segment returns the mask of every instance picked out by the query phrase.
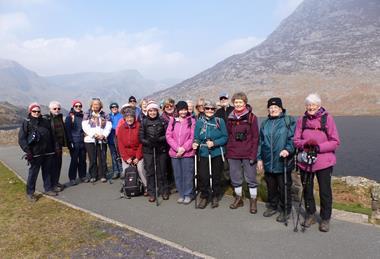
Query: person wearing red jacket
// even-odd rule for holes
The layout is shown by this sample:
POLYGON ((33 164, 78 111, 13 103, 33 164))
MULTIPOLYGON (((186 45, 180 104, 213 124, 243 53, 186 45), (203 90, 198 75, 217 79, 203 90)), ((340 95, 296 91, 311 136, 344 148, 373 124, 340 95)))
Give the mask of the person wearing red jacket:
POLYGON ((144 195, 147 195, 146 189, 147 185, 146 175, 144 167, 143 155, 142 148, 142 144, 139 139, 139 135, 140 123, 136 119, 135 110, 132 108, 126 108, 123 118, 124 123, 119 123, 117 130, 117 140, 119 152, 122 160, 122 164, 123 170, 121 178, 125 178, 125 169, 131 166, 136 166, 141 180, 144 186, 144 195))

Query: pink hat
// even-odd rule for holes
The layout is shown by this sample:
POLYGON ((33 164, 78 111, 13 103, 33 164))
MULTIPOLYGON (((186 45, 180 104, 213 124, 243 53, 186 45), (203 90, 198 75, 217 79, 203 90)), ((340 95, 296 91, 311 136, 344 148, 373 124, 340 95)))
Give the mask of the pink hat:
POLYGON ((160 109, 158 104, 157 103, 153 101, 149 101, 147 105, 147 110, 154 109, 160 110, 158 109, 160 109))
POLYGON ((39 104, 36 102, 32 103, 31 103, 28 108, 29 113, 31 113, 32 109, 38 107, 40 109, 41 109, 39 104))
POLYGON ((76 106, 75 105, 75 104, 80 103, 82 105, 83 105, 81 101, 77 99, 73 99, 75 100, 72 100, 72 107, 76 106))

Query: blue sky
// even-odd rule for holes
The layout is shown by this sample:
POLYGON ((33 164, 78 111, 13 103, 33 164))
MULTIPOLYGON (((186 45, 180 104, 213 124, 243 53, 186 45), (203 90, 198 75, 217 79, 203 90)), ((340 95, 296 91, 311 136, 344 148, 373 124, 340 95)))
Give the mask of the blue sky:
POLYGON ((248 50, 261 42, 274 30, 281 20, 291 13, 302 0, 246 0, 224 1, 210 0, 176 1, 172 0, 152 1, 143 0, 137 1, 112 1, 4 0, 0 0, 0 57, 15 60, 42 75, 48 75, 95 71, 108 72, 126 69, 137 69, 147 78, 155 79, 176 78, 185 79, 211 66, 229 56, 248 50))

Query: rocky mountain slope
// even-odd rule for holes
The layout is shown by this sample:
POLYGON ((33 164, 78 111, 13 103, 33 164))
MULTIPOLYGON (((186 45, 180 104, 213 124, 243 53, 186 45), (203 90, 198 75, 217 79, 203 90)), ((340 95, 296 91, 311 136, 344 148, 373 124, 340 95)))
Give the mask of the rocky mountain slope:
POLYGON ((309 92, 317 92, 322 96, 324 104, 329 110, 338 115, 347 115, 380 114, 380 0, 304 0, 294 12, 280 24, 276 30, 261 44, 241 54, 232 56, 193 77, 182 82, 172 87, 153 95, 156 99, 171 96, 177 99, 184 99, 201 97, 217 98, 219 92, 227 91, 231 94, 236 91, 243 91, 247 93, 256 113, 263 115, 266 111, 266 100, 273 96, 283 97, 285 105, 292 114, 300 114, 303 110, 303 99, 309 92))

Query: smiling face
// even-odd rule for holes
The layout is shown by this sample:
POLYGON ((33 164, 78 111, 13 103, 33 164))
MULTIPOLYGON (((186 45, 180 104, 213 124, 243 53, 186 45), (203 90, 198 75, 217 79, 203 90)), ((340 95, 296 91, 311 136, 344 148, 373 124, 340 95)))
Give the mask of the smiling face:
POLYGON ((172 114, 174 111, 174 105, 172 104, 166 104, 164 107, 164 111, 169 114, 172 114))
POLYGON ((282 110, 279 106, 275 105, 271 105, 268 109, 269 115, 272 117, 277 117, 281 114, 282 110))
POLYGON ((40 108, 36 107, 32 109, 30 114, 31 114, 32 117, 37 118, 39 117, 41 113, 40 108))
POLYGON ((204 112, 206 116, 210 118, 211 117, 215 114, 215 112, 216 108, 214 107, 204 107, 204 112))
POLYGON ((73 107, 75 112, 81 112, 82 110, 82 104, 80 103, 75 103, 73 107))
POLYGON ((241 111, 245 109, 246 105, 246 103, 241 99, 235 99, 234 102, 234 106, 237 111, 241 111))
POLYGON ((91 107, 92 111, 97 112, 99 112, 101 108, 101 104, 100 101, 96 100, 94 100, 91 107))
POLYGON ((155 119, 158 115, 158 110, 154 109, 149 109, 148 112, 148 116, 153 119, 154 117, 155 119))
POLYGON ((220 100, 220 105, 221 107, 225 107, 228 106, 229 102, 229 99, 225 97, 221 97, 220 100))
POLYGON ((133 116, 127 116, 123 119, 125 119, 125 121, 128 125, 132 125, 134 123, 135 119, 135 117, 133 116))
POLYGON ((61 106, 59 105, 52 105, 54 106, 50 108, 50 110, 51 114, 55 115, 59 115, 61 112, 61 106))
POLYGON ((321 106, 317 104, 309 103, 311 104, 307 104, 306 107, 306 112, 310 115, 315 115, 320 108, 321 106))
POLYGON ((178 111, 179 117, 183 118, 187 117, 188 111, 187 109, 182 109, 178 111))

